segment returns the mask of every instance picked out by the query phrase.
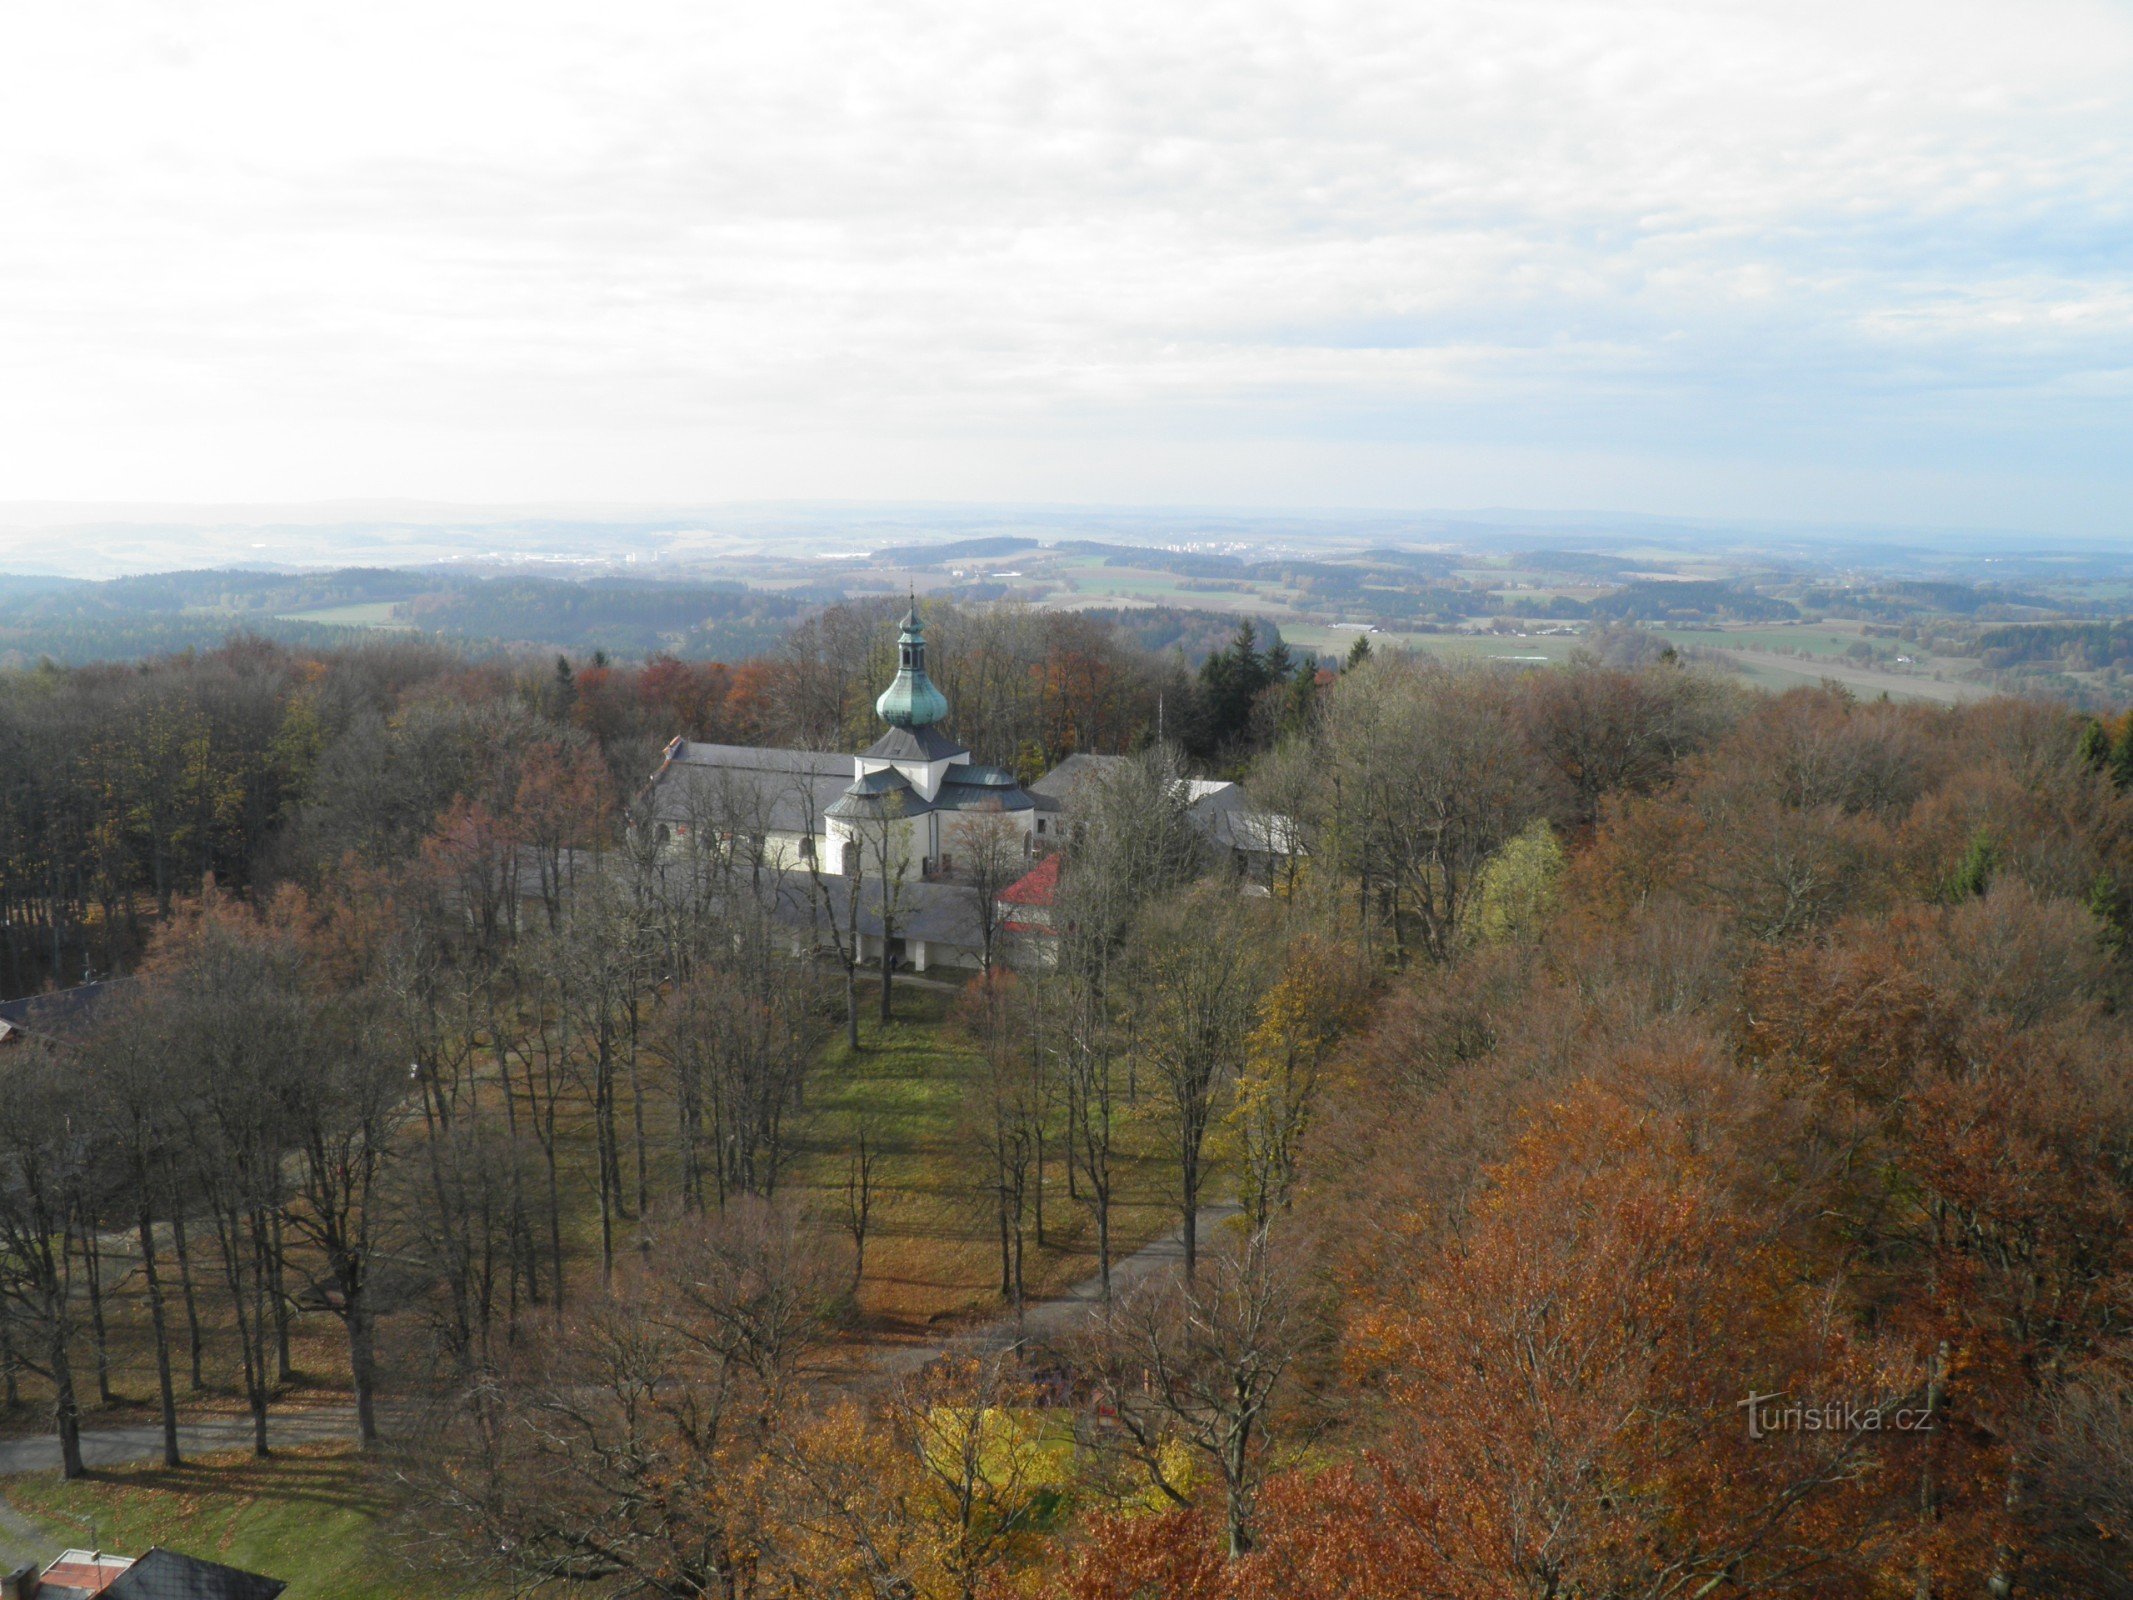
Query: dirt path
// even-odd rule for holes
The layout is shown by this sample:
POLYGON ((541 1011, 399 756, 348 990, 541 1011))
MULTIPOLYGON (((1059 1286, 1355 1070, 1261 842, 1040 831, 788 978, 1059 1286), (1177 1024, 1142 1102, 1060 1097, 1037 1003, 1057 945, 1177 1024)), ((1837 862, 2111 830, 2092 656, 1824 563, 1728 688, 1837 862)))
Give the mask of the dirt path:
MULTIPOLYGON (((152 1422, 84 1431, 82 1439, 83 1461, 91 1469, 160 1459, 162 1436, 160 1423, 152 1422)), ((311 1443, 351 1438, 354 1433, 353 1405, 329 1404, 269 1416, 270 1445, 311 1443)), ((180 1450, 187 1456, 250 1448, 253 1428, 248 1415, 232 1414, 179 1422, 180 1450)), ((57 1438, 41 1436, 0 1441, 0 1476, 59 1469, 61 1462, 57 1438)))
MULTIPOLYGON (((1099 1274, 1082 1281, 1059 1297, 1026 1306, 1021 1321, 1008 1317, 965 1330, 936 1342, 887 1348, 876 1353, 867 1363, 875 1372, 895 1377, 913 1372, 944 1355, 991 1356, 1022 1342, 1045 1342, 1072 1332, 1103 1299, 1103 1283, 1099 1274)), ((1112 1265, 1113 1294, 1119 1294, 1184 1261, 1182 1226, 1112 1265)), ((1242 1211, 1236 1204, 1224 1203, 1202 1208, 1197 1217, 1197 1233, 1204 1254, 1218 1226, 1242 1211)))

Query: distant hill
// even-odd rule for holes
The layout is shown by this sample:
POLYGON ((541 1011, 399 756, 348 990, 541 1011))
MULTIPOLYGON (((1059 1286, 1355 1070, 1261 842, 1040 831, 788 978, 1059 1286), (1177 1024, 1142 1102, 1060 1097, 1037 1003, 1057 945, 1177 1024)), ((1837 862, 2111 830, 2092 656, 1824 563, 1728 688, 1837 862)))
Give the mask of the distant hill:
POLYGON ((1659 581, 1641 580, 1590 602, 1585 613, 1596 619, 1612 621, 1673 622, 1722 621, 1769 621, 1797 619, 1801 612, 1789 601, 1762 595, 1738 585, 1712 581, 1659 581))
POLYGON ((1039 548, 1039 541, 1032 538, 1012 536, 996 536, 965 539, 930 545, 897 546, 874 551, 870 559, 876 566, 925 566, 1009 556, 1039 548))
POLYGON ((686 657, 740 659, 772 650, 792 625, 831 596, 772 593, 718 581, 668 583, 610 578, 485 577, 381 568, 295 574, 236 570, 183 571, 95 581, 0 575, 0 665, 25 666, 46 658, 63 665, 141 658, 189 648, 213 648, 236 632, 251 632, 310 649, 342 644, 380 627, 406 628, 483 648, 533 648, 634 657, 666 651, 686 657))

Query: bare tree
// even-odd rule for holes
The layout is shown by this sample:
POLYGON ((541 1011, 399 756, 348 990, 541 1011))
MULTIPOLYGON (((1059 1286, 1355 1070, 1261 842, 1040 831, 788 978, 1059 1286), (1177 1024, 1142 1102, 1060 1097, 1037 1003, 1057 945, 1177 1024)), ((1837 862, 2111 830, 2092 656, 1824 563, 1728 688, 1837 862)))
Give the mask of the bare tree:
POLYGON ((625 1264, 610 1293, 584 1309, 540 1358, 488 1385, 438 1431, 417 1469, 428 1544, 433 1556, 482 1580, 535 1585, 559 1581, 606 1585, 612 1590, 720 1600, 749 1593, 758 1573, 777 1571, 776 1526, 766 1514, 764 1469, 804 1403, 806 1378, 842 1279, 841 1263, 787 1211, 739 1201, 725 1211, 651 1219, 656 1264, 625 1264))
POLYGON ((1115 1442, 1159 1491, 1180 1507, 1193 1503, 1189 1479, 1178 1471, 1179 1444, 1222 1486, 1229 1553, 1235 1558, 1252 1548, 1255 1503, 1276 1437, 1278 1394, 1299 1360, 1325 1338, 1325 1321, 1299 1268, 1263 1229, 1214 1251, 1200 1277, 1158 1279, 1105 1305, 1079 1348, 1083 1366, 1096 1381, 1115 1426, 1115 1442))
POLYGON ((1241 896, 1225 884, 1209 883, 1149 910, 1138 926, 1131 951, 1139 1046, 1160 1084, 1178 1172, 1186 1274, 1190 1276, 1197 1266, 1197 1226, 1207 1138, 1228 1090, 1243 1070, 1260 1003, 1274 973, 1273 935, 1266 903, 1241 896))
POLYGON ((66 1240, 71 1224, 68 1196, 87 1148, 68 1116, 72 1065, 38 1042, 16 1046, 0 1064, 0 1098, 8 1108, 0 1120, 0 1305, 11 1324, 11 1354, 23 1366, 45 1377, 53 1390, 53 1418, 65 1478, 83 1477, 79 1411, 70 1351, 73 1324, 66 1240), (12 1335, 17 1328, 28 1336, 18 1342, 12 1335))
POLYGON ((1028 870, 1024 827, 1012 816, 997 808, 958 815, 947 828, 957 872, 973 893, 982 970, 991 972, 1001 924, 1000 894, 1028 870))

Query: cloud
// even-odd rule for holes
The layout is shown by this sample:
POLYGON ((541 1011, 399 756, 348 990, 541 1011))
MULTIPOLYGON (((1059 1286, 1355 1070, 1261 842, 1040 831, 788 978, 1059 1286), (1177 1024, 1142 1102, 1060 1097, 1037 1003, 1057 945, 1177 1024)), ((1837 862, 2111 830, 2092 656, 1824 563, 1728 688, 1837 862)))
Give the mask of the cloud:
POLYGON ((1578 500, 1587 487, 1658 509, 1770 513, 1825 495, 1831 514, 1943 516, 1992 495, 2084 526, 2124 500, 2133 325, 2133 16, 2121 5, 1483 0, 1275 5, 828 3, 735 7, 79 1, 0 20, 0 430, 0 497, 438 495, 1221 498, 1234 485, 1285 503, 1578 500))

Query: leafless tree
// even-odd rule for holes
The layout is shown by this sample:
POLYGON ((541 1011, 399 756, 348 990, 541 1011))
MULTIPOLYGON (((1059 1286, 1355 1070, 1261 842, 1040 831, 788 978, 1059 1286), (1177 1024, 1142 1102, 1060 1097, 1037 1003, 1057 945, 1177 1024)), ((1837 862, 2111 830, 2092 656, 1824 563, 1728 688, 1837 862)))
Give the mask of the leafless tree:
POLYGON ((19 1044, 0 1059, 0 1100, 8 1108, 0 1120, 0 1303, 11 1324, 11 1353, 24 1367, 45 1377, 52 1387, 54 1427, 61 1450, 63 1475, 70 1479, 83 1477, 79 1408, 70 1349, 73 1327, 67 1236, 72 1226, 68 1197, 87 1152, 87 1141, 69 1114, 73 1065, 40 1043, 19 1044))
POLYGON ((585 1306, 541 1357, 485 1386, 439 1430, 416 1470, 429 1553, 481 1580, 527 1584, 567 1581, 670 1596, 726 1597, 746 1594, 773 1531, 764 1513, 762 1466, 796 1411, 828 1311, 841 1288, 842 1266, 789 1211, 738 1201, 723 1212, 651 1218, 655 1265, 636 1264, 618 1273, 612 1292, 585 1306))
POLYGON ((1274 970, 1274 932, 1266 903, 1241 896, 1225 883, 1211 882, 1148 910, 1129 949, 1139 1049, 1159 1083, 1178 1173, 1186 1274, 1191 1277, 1197 1266, 1198 1221, 1207 1135, 1229 1090, 1244 1067, 1249 1037, 1274 970))
POLYGON ((992 971, 1001 923, 1000 894, 1027 871, 1026 835, 1021 824, 1006 812, 996 809, 956 815, 947 830, 957 875, 970 887, 974 900, 982 970, 992 971))
POLYGON ((1190 1484, 1178 1471, 1174 1447, 1180 1445, 1221 1484, 1229 1552, 1239 1557, 1252 1547, 1254 1504, 1277 1436, 1279 1394, 1296 1365, 1326 1337, 1326 1323, 1305 1276, 1274 1235, 1262 1230, 1221 1246, 1198 1277, 1157 1279, 1106 1304, 1076 1349, 1083 1368, 1095 1379, 1115 1427, 1114 1441, 1158 1490, 1180 1507, 1193 1503, 1190 1484))

